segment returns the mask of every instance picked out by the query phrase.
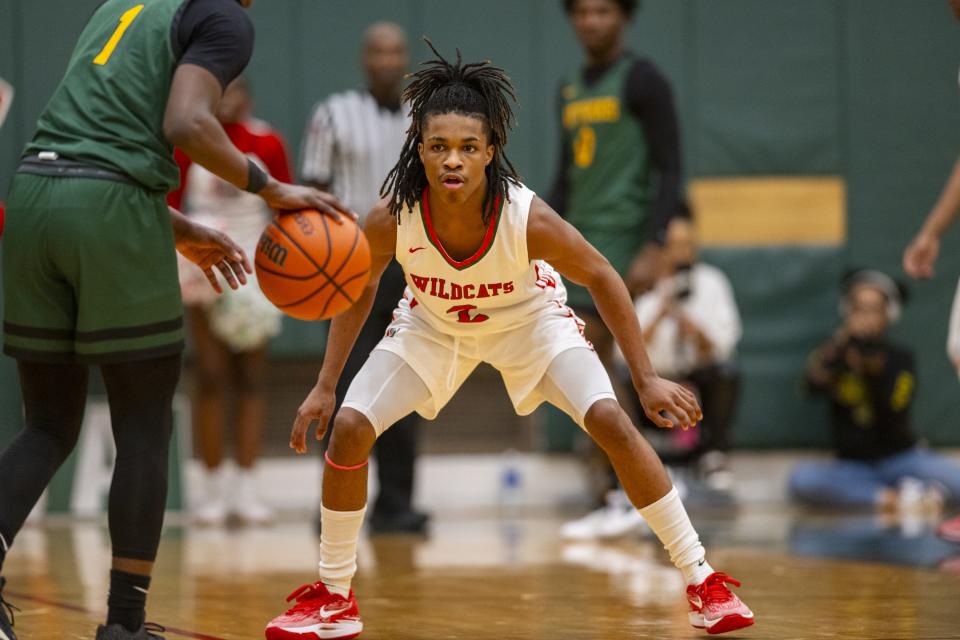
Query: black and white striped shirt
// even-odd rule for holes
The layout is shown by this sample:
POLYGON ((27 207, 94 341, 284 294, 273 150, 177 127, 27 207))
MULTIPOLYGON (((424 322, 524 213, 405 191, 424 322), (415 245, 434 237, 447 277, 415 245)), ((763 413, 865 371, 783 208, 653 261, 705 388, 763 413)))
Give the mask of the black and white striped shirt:
POLYGON ((310 121, 303 150, 302 176, 305 181, 327 185, 330 191, 363 218, 379 200, 379 190, 386 176, 398 160, 409 124, 409 117, 406 109, 395 111, 380 106, 367 90, 351 90, 334 94, 316 106, 310 121))

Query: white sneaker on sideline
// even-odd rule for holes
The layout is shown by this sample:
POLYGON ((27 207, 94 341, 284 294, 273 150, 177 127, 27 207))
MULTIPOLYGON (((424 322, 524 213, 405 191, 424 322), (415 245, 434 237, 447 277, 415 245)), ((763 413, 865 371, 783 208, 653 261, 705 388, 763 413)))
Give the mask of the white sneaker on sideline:
POLYGON ((612 539, 621 537, 643 528, 645 524, 643 517, 630 502, 623 491, 612 491, 607 494, 607 505, 602 507, 579 519, 565 523, 561 529, 561 537, 567 540, 574 540, 578 541, 600 539, 612 539))
POLYGON ((239 470, 235 493, 230 511, 245 524, 256 525, 266 525, 272 523, 274 519, 274 511, 260 500, 256 488, 256 480, 253 470, 239 470))
POLYGON ((192 514, 194 522, 203 526, 222 526, 226 522, 228 511, 225 495, 227 483, 226 471, 222 465, 212 470, 204 470, 202 481, 201 497, 192 514))
POLYGON ((714 450, 703 455, 698 462, 699 473, 704 484, 709 488, 715 491, 724 492, 731 492, 734 486, 734 477, 729 467, 728 456, 723 452, 714 450))

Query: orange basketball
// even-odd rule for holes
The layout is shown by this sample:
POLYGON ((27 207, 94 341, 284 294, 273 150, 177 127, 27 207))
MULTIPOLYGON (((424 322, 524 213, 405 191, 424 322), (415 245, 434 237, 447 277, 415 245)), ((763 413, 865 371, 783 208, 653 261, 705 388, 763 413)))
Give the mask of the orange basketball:
POLYGON ((339 223, 315 210, 304 210, 281 215, 267 226, 260 238, 255 255, 255 267, 259 286, 269 300, 287 315, 302 320, 320 320, 330 318, 349 308, 361 295, 369 277, 370 251, 366 238, 356 223, 345 215, 339 223))

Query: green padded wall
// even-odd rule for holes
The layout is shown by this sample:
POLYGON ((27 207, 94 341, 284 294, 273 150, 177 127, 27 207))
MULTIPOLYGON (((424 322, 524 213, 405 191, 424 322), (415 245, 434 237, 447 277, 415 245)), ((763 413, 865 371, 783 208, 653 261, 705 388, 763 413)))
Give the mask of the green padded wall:
MULTIPOLYGON (((745 377, 744 399, 737 438, 742 446, 818 445, 825 441, 819 408, 798 396, 797 376, 805 354, 835 324, 835 281, 848 265, 874 265, 900 276, 899 254, 935 198, 960 149, 960 102, 957 95, 958 29, 944 0, 808 0, 801 2, 755 0, 647 0, 630 33, 631 47, 654 58, 671 78, 682 119, 684 152, 690 176, 839 175, 847 181, 849 241, 844 247, 711 249, 704 254, 733 278, 747 331, 740 350, 745 377)), ((520 94, 519 125, 508 152, 533 188, 545 192, 556 167, 557 141, 553 95, 560 76, 582 59, 558 0, 497 0, 458 4, 454 15, 438 0, 282 0, 259 0, 251 11, 259 33, 251 70, 259 116, 276 124, 286 136, 295 158, 310 106, 328 93, 357 85, 361 80, 358 56, 360 35, 368 22, 386 17, 408 27, 416 60, 427 55, 419 36, 428 34, 446 54, 459 46, 467 57, 488 57, 510 70, 520 94)), ((21 148, 42 105, 60 77, 73 40, 97 0, 0 0, 0 74, 17 86, 17 102, 0 136, 0 194, 4 193, 21 148)), ((935 443, 960 445, 960 388, 944 354, 947 314, 960 264, 955 233, 945 242, 938 279, 917 285, 897 335, 918 350, 921 380, 916 417, 919 429, 935 443)), ((291 321, 275 348, 277 355, 322 351, 325 328, 291 321)), ((17 386, 10 361, 0 359, 0 440, 18 425, 17 386)))

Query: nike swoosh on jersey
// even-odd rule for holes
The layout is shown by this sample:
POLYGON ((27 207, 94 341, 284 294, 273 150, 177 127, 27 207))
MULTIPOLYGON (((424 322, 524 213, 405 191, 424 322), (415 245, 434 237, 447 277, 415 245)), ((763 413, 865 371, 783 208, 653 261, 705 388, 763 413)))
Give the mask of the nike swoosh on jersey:
POLYGON ((412 247, 408 248, 408 252, 412 254, 418 251, 423 250, 427 247, 412 247))

